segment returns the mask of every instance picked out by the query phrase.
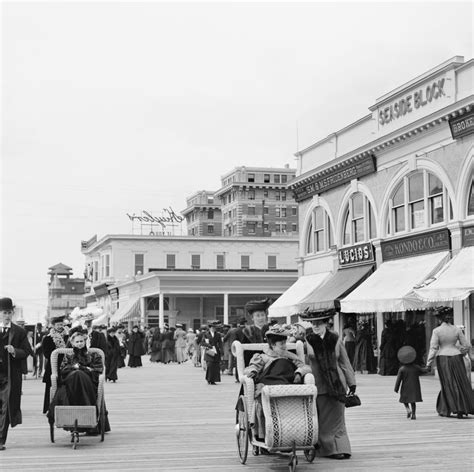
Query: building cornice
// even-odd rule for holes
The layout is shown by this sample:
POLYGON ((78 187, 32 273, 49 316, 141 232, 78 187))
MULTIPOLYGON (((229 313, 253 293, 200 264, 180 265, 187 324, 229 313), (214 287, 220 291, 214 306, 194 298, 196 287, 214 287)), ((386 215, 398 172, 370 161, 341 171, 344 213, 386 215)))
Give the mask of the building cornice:
POLYGON ((292 182, 288 184, 288 188, 293 191, 342 167, 347 163, 352 163, 362 158, 372 155, 377 155, 380 151, 384 151, 391 147, 418 136, 424 132, 440 125, 452 118, 459 116, 473 109, 474 105, 474 95, 470 95, 462 100, 418 120, 366 144, 321 166, 306 172, 295 178, 292 182))

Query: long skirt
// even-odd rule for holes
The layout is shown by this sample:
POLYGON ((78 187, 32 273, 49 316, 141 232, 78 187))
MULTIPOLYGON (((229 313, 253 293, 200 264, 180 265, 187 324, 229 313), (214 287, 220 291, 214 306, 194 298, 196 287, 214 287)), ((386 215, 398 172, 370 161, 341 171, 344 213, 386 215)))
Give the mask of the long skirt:
POLYGON ((142 361, 141 356, 140 356, 129 354, 129 358, 128 365, 130 367, 141 367, 142 365, 142 361))
POLYGON ((221 380, 220 369, 220 356, 216 355, 213 359, 212 361, 208 360, 207 361, 206 375, 205 377, 208 382, 220 382, 221 380))
POLYGON ((354 361, 356 344, 355 341, 346 341, 345 344, 344 343, 351 365, 352 365, 354 361))
POLYGON ((345 404, 332 397, 325 395, 318 395, 316 400, 318 419, 318 442, 317 455, 321 457, 326 457, 335 454, 351 454, 351 448, 349 438, 347 434, 345 422, 345 404))
POLYGON ((437 356, 436 361, 441 386, 441 390, 438 396, 436 408, 439 416, 448 416, 452 413, 474 414, 474 393, 466 373, 465 365, 463 360, 463 356, 461 354, 454 356, 437 356))
POLYGON ((186 350, 186 346, 176 346, 175 351, 176 349, 176 358, 178 363, 182 363, 187 361, 188 358, 186 350))
POLYGON ((114 381, 118 380, 117 371, 119 363, 119 359, 122 357, 118 354, 113 354, 115 355, 111 355, 107 356, 106 361, 106 376, 107 380, 114 381))

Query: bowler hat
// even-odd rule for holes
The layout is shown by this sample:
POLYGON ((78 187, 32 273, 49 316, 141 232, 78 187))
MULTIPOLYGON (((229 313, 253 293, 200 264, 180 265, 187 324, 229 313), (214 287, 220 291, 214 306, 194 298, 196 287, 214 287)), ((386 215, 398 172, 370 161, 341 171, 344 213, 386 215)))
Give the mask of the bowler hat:
POLYGON ((246 311, 250 314, 256 311, 263 311, 267 310, 270 304, 269 300, 270 299, 267 298, 260 300, 253 300, 246 303, 245 306, 246 311))
POLYGON ((336 314, 336 311, 333 309, 322 311, 312 311, 308 309, 307 308, 304 312, 299 314, 299 317, 304 321, 327 321, 331 318, 336 314))
POLYGON ((411 346, 402 346, 398 351, 397 356, 399 360, 402 364, 408 364, 412 363, 415 359, 416 357, 416 353, 415 349, 411 346))
POLYGON ((0 299, 0 311, 12 311, 15 307, 13 304, 12 299, 7 297, 0 299))

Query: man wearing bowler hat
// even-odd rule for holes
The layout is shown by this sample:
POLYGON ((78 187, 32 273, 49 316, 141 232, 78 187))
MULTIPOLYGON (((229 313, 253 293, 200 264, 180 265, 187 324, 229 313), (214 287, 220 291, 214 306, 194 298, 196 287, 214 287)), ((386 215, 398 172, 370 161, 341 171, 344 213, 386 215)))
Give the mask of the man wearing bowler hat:
POLYGON ((27 339, 27 334, 25 330, 12 322, 14 311, 14 306, 11 298, 0 298, 0 320, 1 324, 0 328, 0 451, 5 450, 5 445, 9 426, 15 427, 17 425, 22 423, 22 419, 20 406, 21 402, 22 374, 26 372, 26 360, 28 356, 33 354, 27 339))

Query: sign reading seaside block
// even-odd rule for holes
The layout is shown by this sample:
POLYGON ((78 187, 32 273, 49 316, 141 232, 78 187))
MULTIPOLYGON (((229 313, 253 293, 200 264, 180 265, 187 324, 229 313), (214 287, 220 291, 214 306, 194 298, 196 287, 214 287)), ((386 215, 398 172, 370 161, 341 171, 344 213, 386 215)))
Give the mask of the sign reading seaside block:
POLYGON ((349 159, 315 174, 307 179, 296 184, 293 188, 294 197, 297 202, 301 201, 328 190, 342 185, 352 180, 369 174, 375 172, 375 157, 372 155, 368 155, 357 160, 349 159))
POLYGON ((442 229, 442 230, 410 236, 394 240, 382 242, 381 247, 383 261, 391 260, 401 258, 410 257, 435 252, 450 250, 450 234, 448 229, 442 229))
POLYGON ((474 132, 474 111, 470 111, 472 112, 466 114, 459 117, 450 119, 449 122, 450 127, 453 140, 454 139, 458 139, 470 134, 474 132))
POLYGON ((338 258, 341 268, 355 265, 359 265, 365 263, 374 261, 374 253, 372 244, 368 243, 365 243, 338 250, 338 258))

